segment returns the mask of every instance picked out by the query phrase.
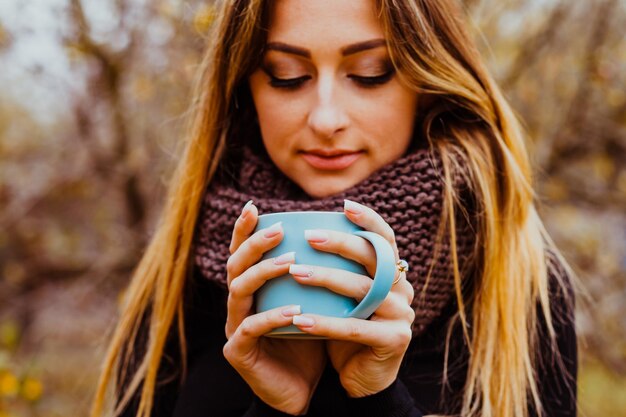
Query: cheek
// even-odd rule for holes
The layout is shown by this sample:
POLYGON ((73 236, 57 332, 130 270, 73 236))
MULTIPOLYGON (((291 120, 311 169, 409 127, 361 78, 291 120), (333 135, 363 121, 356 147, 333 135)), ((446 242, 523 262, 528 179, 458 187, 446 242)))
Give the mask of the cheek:
POLYGON ((270 145, 285 141, 299 126, 301 122, 301 110, 297 100, 287 99, 284 94, 266 85, 263 80, 259 80, 260 76, 252 76, 250 80, 250 86, 254 103, 258 117, 260 127, 264 142, 270 145))
POLYGON ((257 109, 258 119, 263 141, 269 146, 281 144, 282 145, 286 144, 292 136, 301 129, 300 116, 293 106, 289 106, 287 100, 280 100, 276 101, 272 100, 267 102, 259 102, 257 109))
POLYGON ((359 119, 359 123, 365 132, 372 134, 380 146, 387 147, 397 144, 402 145, 408 144, 412 135, 417 104, 417 98, 416 94, 398 86, 384 91, 362 102, 362 104, 354 114, 359 119))

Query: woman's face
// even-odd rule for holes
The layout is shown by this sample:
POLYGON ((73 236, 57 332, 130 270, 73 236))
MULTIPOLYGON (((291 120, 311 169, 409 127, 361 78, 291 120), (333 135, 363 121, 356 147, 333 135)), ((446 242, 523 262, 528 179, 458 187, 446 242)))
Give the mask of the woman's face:
POLYGON ((382 28, 377 18, 373 0, 338 1, 334 0, 276 0, 271 15, 266 52, 259 67, 250 77, 249 82, 259 121, 263 142, 271 159, 281 171, 312 197, 319 198, 338 193, 367 178, 370 174, 403 155, 411 140, 417 103, 417 94, 401 84, 390 61, 382 28))

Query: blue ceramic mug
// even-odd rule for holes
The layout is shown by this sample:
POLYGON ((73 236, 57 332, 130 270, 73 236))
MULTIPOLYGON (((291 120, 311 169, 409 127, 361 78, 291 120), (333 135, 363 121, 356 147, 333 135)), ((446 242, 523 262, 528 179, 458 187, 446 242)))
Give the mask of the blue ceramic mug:
MULTIPOLYGON (((341 295, 325 288, 303 285, 299 283, 289 274, 274 278, 265 283, 256 293, 256 313, 291 304, 301 306, 302 313, 308 313, 345 318, 350 317, 366 319, 379 307, 390 291, 396 272, 394 251, 390 243, 378 234, 364 230, 349 220, 343 212, 303 211, 305 212, 284 212, 260 215, 255 231, 266 228, 278 222, 282 222, 283 232, 283 239, 280 244, 265 253, 262 259, 272 258, 294 250, 296 263, 341 269, 368 276, 364 267, 360 264, 336 254, 313 249, 303 235, 306 229, 324 229, 350 233, 367 239, 374 247, 376 254, 376 270, 371 289, 359 304, 352 298, 341 295)), ((265 336, 289 338, 317 338, 303 332, 295 326, 291 326, 275 329, 265 336)))

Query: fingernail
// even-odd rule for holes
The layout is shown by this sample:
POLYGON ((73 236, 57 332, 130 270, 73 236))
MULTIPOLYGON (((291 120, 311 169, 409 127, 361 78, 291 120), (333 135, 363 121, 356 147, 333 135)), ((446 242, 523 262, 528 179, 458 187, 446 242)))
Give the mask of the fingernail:
POLYGON ((277 235, 281 232, 282 228, 281 222, 277 222, 266 229, 264 236, 265 238, 269 238, 273 237, 277 235))
POLYGON ((321 243, 327 241, 329 237, 327 232, 326 232, 319 230, 305 230, 304 235, 305 235, 305 239, 312 242, 321 243))
POLYGON ((295 252, 290 252, 283 254, 275 258, 274 257, 273 263, 276 265, 282 265, 291 262, 295 262, 295 252))
POLYGON ((301 306, 299 305, 293 305, 295 306, 290 306, 281 310, 281 314, 286 317, 290 317, 301 314, 301 306))
POLYGON ((353 214, 358 214, 362 213, 362 206, 359 204, 355 202, 350 200, 344 199, 344 210, 345 210, 353 214))
POLYGON ((253 203, 253 200, 249 200, 244 206, 242 210, 241 217, 242 219, 246 217, 250 211, 249 208, 253 203))
POLYGON ((303 327, 312 327, 315 323, 315 322, 312 318, 303 316, 301 315, 295 315, 294 317, 293 315, 292 323, 295 325, 303 327))
POLYGON ((289 273, 296 276, 303 277, 310 277, 314 274, 311 268, 305 265, 292 264, 289 268, 289 273))

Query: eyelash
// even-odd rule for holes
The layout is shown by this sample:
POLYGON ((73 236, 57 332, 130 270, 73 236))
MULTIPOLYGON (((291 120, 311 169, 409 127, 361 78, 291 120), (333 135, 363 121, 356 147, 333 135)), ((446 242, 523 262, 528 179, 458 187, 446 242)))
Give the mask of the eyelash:
MULTIPOLYGON (((387 72, 378 76, 367 77, 354 75, 349 75, 348 77, 358 83, 364 88, 372 88, 384 84, 390 80, 394 74, 394 70, 390 70, 387 72)), ((302 85, 307 80, 311 79, 311 76, 305 76, 288 79, 283 79, 277 78, 268 73, 270 79, 269 83, 272 87, 290 90, 296 89, 302 85)))

